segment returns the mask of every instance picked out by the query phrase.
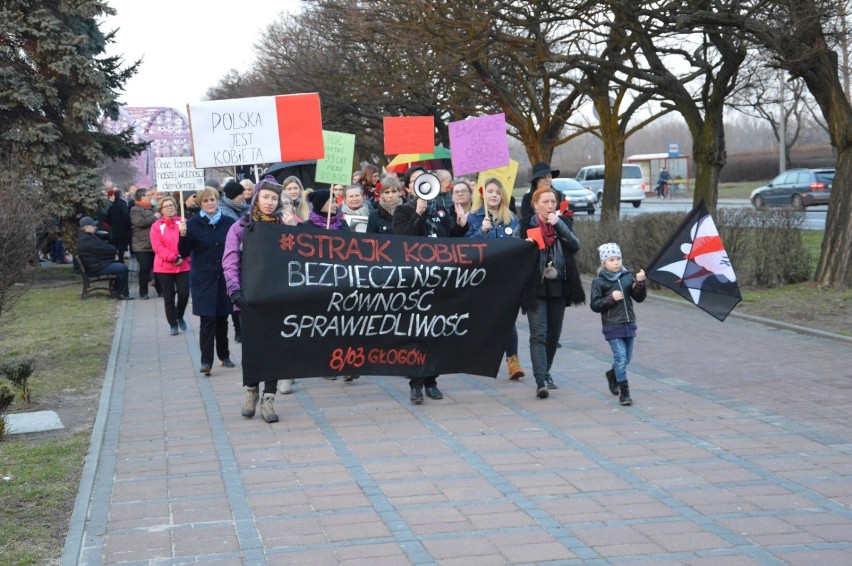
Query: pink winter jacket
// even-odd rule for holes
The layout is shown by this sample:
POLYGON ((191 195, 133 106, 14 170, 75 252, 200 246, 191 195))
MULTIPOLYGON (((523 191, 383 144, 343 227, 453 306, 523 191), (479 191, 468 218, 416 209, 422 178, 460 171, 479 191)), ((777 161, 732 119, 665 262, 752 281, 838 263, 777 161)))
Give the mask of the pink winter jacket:
POLYGON ((179 229, 177 222, 183 219, 177 215, 170 218, 163 217, 157 220, 151 227, 150 238, 155 255, 153 272, 158 273, 177 273, 189 271, 191 267, 189 256, 184 258, 179 266, 174 263, 178 256, 179 229))

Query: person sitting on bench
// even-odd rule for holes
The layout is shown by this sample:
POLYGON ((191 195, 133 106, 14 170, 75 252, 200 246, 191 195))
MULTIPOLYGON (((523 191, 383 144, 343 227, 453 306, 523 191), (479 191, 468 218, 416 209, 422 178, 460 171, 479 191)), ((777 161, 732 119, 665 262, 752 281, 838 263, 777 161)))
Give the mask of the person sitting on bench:
POLYGON ((107 275, 116 275, 116 280, 112 297, 121 300, 133 300, 129 295, 128 277, 128 268, 124 263, 118 260, 118 251, 114 246, 104 241, 96 235, 97 223, 92 217, 86 216, 80 219, 79 224, 81 229, 76 241, 76 248, 78 257, 81 262, 86 273, 90 276, 95 277, 107 275))

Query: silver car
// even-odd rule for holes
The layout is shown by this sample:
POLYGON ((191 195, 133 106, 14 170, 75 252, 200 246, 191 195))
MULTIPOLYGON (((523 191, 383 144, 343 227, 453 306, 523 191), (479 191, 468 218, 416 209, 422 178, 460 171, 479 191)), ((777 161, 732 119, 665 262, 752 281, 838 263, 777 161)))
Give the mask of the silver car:
MULTIPOLYGON (((640 207, 641 203, 646 197, 645 192, 646 185, 641 166, 634 164, 622 164, 621 193, 621 202, 630 202, 636 208, 640 207)), ((590 190, 596 195, 598 202, 602 204, 603 198, 604 165, 594 165, 581 168, 575 178, 580 184, 590 190)))
POLYGON ((594 215, 597 198, 593 192, 583 186, 574 179, 568 178, 554 178, 552 181, 552 187, 561 193, 568 202, 568 206, 571 211, 585 211, 590 215, 594 215))

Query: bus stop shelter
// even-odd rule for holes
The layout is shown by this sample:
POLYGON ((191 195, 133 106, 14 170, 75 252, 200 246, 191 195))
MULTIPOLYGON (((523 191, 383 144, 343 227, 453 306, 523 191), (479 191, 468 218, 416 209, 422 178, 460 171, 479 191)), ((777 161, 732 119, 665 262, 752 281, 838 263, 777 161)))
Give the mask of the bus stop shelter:
POLYGON ((627 157, 624 162, 640 165, 646 182, 646 191, 654 194, 660 170, 664 167, 668 170, 671 176, 669 186, 672 194, 688 194, 690 189, 690 165, 688 156, 672 156, 667 153, 653 153, 649 154, 638 154, 627 157))

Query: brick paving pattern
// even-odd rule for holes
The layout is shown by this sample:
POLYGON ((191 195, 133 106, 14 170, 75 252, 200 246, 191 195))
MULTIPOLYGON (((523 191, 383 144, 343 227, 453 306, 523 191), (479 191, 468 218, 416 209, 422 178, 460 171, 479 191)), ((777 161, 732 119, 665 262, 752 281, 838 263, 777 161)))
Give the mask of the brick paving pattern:
POLYGON ((721 324, 695 308, 652 297, 637 308, 640 329, 630 375, 634 406, 623 408, 609 392, 604 376, 611 354, 601 334, 599 317, 586 308, 568 310, 553 374, 559 387, 546 401, 535 398, 528 352, 526 318, 518 318, 522 359, 529 374, 519 383, 508 381, 504 366, 497 380, 467 375, 442 376, 438 382, 446 398, 416 407, 409 404, 407 379, 365 376, 354 382, 299 379, 292 395, 277 395, 278 424, 240 417, 241 390, 240 345, 231 343, 236 369, 215 367, 209 379, 198 372, 197 319, 187 315, 190 332, 171 337, 160 299, 123 304, 90 451, 62 560, 62 564, 172 565, 194 563, 222 565, 354 565, 646 564, 663 565, 852 564, 852 343, 791 332, 733 317, 721 324))

